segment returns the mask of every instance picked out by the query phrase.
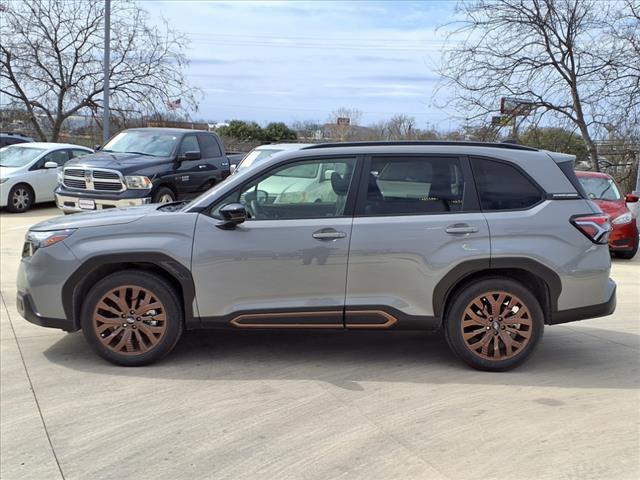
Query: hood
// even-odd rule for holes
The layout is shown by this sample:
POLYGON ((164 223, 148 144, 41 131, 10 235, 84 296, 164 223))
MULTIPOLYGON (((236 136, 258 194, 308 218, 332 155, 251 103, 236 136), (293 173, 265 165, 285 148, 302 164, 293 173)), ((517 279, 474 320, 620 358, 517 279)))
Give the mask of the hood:
POLYGON ((121 153, 97 152, 97 153, 81 156, 66 163, 64 167, 76 167, 81 168, 85 167, 92 168, 104 168, 113 169, 121 171, 130 170, 138 170, 171 161, 173 157, 158 157, 129 153, 121 153))
POLYGON ((30 229, 32 231, 43 231, 73 229, 88 227, 96 227, 131 223, 156 210, 159 205, 145 205, 125 208, 118 208, 79 213, 70 215, 56 217, 33 225, 30 229))
POLYGON ((9 177, 13 174, 21 171, 26 167, 0 167, 0 178, 4 178, 9 177))
POLYGON ((595 204, 599 206, 603 212, 610 216, 612 219, 622 214, 627 213, 628 209, 624 200, 592 200, 595 204))

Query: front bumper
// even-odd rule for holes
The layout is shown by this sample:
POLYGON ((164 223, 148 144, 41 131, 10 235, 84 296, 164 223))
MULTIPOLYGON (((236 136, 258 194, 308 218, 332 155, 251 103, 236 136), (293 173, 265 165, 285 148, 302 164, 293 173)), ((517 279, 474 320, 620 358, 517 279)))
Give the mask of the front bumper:
POLYGON ((70 332, 78 330, 72 321, 65 318, 53 318, 43 316, 36 311, 30 295, 22 292, 18 292, 16 302, 18 313, 24 318, 31 323, 44 327, 61 329, 65 331, 70 332))
POLYGON ((66 212, 81 212, 92 211, 92 209, 80 208, 80 200, 93 200, 95 204, 95 210, 101 210, 111 208, 138 206, 152 203, 151 202, 151 197, 133 198, 104 198, 84 196, 80 197, 57 193, 55 194, 57 207, 66 212))
POLYGON ((633 250, 638 242, 639 235, 638 228, 636 224, 636 219, 634 218, 631 222, 621 225, 613 225, 613 227, 609 237, 609 247, 611 251, 628 250, 633 250))
POLYGON ((603 303, 566 310, 552 312, 549 324, 552 325, 565 323, 593 318, 608 316, 614 312, 616 307, 616 291, 617 287, 615 283, 612 279, 608 280, 607 288, 609 292, 608 300, 603 303))

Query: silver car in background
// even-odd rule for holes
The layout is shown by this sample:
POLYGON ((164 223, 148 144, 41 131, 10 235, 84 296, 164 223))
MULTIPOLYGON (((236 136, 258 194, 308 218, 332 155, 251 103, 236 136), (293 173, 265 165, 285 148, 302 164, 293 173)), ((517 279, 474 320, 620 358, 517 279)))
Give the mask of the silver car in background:
POLYGON ((443 330, 450 348, 473 368, 494 371, 511 369, 529 357, 540 340, 545 326, 612 314, 616 303, 616 285, 609 277, 611 263, 608 249, 609 219, 587 197, 573 171, 574 157, 508 144, 426 142, 364 143, 315 145, 276 155, 227 179, 188 204, 152 205, 110 210, 45 221, 32 227, 26 236, 17 283, 17 308, 29 322, 70 331, 81 329, 90 345, 105 359, 119 365, 145 365, 161 358, 174 348, 184 329, 214 328, 223 329, 443 330), (283 179, 306 179, 322 181, 292 181, 296 191, 282 190, 283 179))

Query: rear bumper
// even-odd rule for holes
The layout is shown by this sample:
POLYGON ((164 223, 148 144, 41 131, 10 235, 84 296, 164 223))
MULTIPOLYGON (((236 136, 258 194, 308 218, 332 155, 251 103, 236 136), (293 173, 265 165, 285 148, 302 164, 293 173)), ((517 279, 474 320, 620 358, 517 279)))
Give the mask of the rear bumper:
POLYGON ((82 209, 79 204, 80 200, 93 200, 95 203, 95 210, 145 205, 151 203, 151 197, 133 198, 102 198, 85 196, 79 197, 55 193, 57 207, 66 212, 81 212, 92 211, 89 209, 82 209))
POLYGON ((616 283, 610 278, 608 283, 609 297, 607 301, 600 304, 592 305, 566 310, 552 312, 549 324, 553 325, 588 319, 607 316, 615 312, 616 304, 616 283))
POLYGON ((18 291, 16 302, 18 313, 24 318, 31 323, 44 327, 61 329, 65 331, 70 332, 77 330, 72 321, 62 318, 53 318, 40 315, 35 309, 30 295, 18 291))

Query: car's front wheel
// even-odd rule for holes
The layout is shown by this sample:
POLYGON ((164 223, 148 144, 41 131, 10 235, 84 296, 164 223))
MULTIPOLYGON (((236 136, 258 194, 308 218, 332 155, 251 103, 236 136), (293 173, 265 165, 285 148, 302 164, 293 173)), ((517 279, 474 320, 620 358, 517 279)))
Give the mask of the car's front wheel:
POLYGON ((23 184, 17 184, 12 187, 9 192, 8 196, 7 211, 14 213, 19 213, 24 212, 30 209, 35 199, 33 190, 29 185, 23 184))
POLYGON ((633 259, 637 252, 640 241, 636 241, 636 242, 635 246, 628 250, 622 251, 618 251, 614 252, 614 255, 619 258, 629 260, 633 259))
POLYGON ((446 318, 445 331, 447 341, 452 350, 469 365, 477 369, 491 371, 502 371, 510 369, 522 363, 532 352, 542 336, 544 325, 544 316, 538 300, 528 289, 518 282, 504 277, 491 277, 474 282, 459 291, 449 308, 446 318))
POLYGON ((163 357, 173 349, 182 334, 183 328, 182 311, 178 297, 170 284, 161 277, 151 273, 134 270, 126 270, 108 276, 97 283, 90 291, 82 307, 81 322, 83 333, 88 342, 100 356, 117 365, 130 366, 140 366, 152 363, 163 357))

